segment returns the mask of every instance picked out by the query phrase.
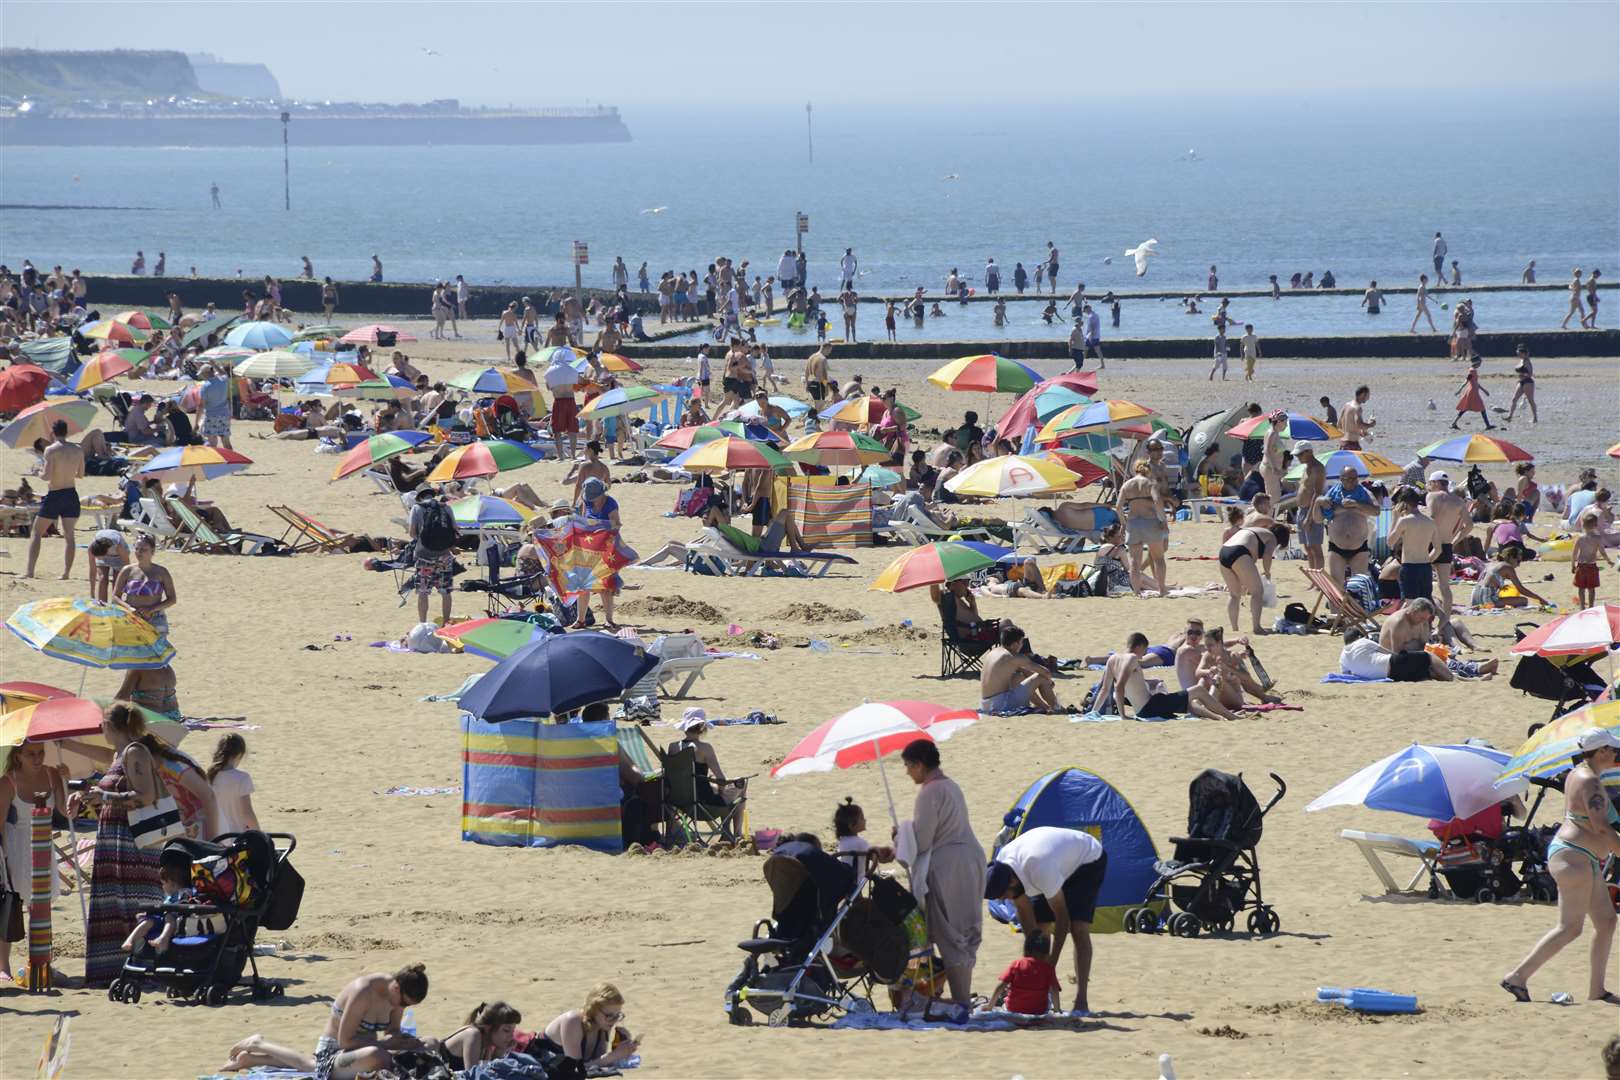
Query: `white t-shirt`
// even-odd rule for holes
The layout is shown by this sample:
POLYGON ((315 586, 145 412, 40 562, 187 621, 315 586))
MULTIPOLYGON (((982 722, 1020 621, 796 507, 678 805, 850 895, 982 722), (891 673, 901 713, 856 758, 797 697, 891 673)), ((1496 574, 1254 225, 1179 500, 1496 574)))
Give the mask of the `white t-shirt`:
POLYGON ((839 858, 854 869, 858 880, 862 883, 866 880, 869 859, 865 857, 871 850, 871 845, 865 838, 857 835, 839 837, 836 851, 839 858))
POLYGON ((228 768, 220 772, 212 782, 217 806, 221 833, 241 832, 246 827, 244 802, 255 789, 249 774, 237 768, 228 768))
POLYGON ((1380 679, 1389 677, 1390 654, 1371 638, 1361 638, 1344 647, 1340 659, 1341 669, 1344 673, 1363 678, 1380 679))
POLYGON ((993 860, 1005 864, 1013 870, 1028 895, 1048 897, 1060 894, 1064 883, 1081 866, 1099 859, 1103 853, 1103 845, 1090 834, 1060 827, 1037 827, 1024 832, 999 850, 993 860))

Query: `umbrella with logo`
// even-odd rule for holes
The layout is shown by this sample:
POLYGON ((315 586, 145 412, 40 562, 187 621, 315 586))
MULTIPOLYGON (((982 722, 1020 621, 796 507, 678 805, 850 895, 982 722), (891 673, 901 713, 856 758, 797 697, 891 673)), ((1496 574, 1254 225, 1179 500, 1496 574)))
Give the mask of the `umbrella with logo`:
POLYGON ((1495 785, 1510 755, 1490 747, 1464 744, 1428 745, 1415 743, 1363 768, 1305 806, 1308 812, 1336 806, 1361 806, 1445 821, 1470 817, 1526 788, 1522 781, 1513 789, 1495 785))
POLYGON ((159 631, 126 608, 82 598, 56 597, 23 604, 6 621, 6 626, 26 644, 48 656, 89 667, 117 669, 156 669, 169 665, 176 651, 159 631))
POLYGON ((956 474, 944 483, 947 489, 960 496, 987 498, 1046 495, 1075 490, 1079 487, 1077 475, 1060 462, 1016 455, 1006 455, 982 460, 956 474))

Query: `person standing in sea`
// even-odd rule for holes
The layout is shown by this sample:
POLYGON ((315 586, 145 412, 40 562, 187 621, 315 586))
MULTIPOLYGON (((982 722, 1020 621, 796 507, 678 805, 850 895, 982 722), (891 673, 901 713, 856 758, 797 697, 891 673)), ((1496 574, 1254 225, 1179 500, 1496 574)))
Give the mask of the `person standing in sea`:
POLYGON ((999 292, 1001 280, 1000 269, 993 256, 988 258, 984 271, 984 281, 987 294, 994 296, 999 292))
POLYGON ((1448 252, 1448 247, 1440 231, 1436 231, 1433 242, 1432 255, 1434 270, 1438 280, 1444 281, 1444 267, 1445 257, 1448 252))
POLYGON ((372 257, 372 272, 369 280, 372 283, 381 283, 383 280, 383 267, 378 255, 374 253, 372 257))
POLYGON ((1055 295, 1056 291, 1060 266, 1060 254, 1053 242, 1048 241, 1047 245, 1048 251, 1046 263, 1047 278, 1050 285, 1052 294, 1055 295))
POLYGON ((852 290, 857 277, 858 263, 852 249, 847 247, 839 263, 841 292, 852 290))
POLYGON ((1360 306, 1370 315, 1376 315, 1380 313, 1384 298, 1377 286, 1377 282, 1374 280, 1370 282, 1360 306))
POLYGON ((1027 272, 1021 262, 1015 262, 1015 268, 1013 274, 1013 283, 1016 291, 1020 296, 1024 293, 1028 285, 1029 277, 1027 272))

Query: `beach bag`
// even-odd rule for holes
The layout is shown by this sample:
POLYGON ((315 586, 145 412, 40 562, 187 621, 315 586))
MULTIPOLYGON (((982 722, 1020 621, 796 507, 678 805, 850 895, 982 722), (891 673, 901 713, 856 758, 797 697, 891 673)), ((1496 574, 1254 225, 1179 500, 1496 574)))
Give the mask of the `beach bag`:
POLYGON ((286 859, 282 857, 276 870, 269 899, 259 925, 268 930, 281 931, 290 928, 296 920, 305 886, 305 881, 286 859))
POLYGON ((145 850, 158 848, 171 839, 187 835, 177 802, 169 792, 159 772, 154 769, 154 779, 159 795, 155 804, 149 807, 135 808, 128 812, 128 822, 133 841, 138 848, 145 850))
POLYGON ((1296 601, 1290 603, 1284 608, 1283 617, 1289 623, 1308 625, 1311 621, 1310 613, 1304 604, 1296 601))
POLYGON ((457 535, 451 512, 443 501, 435 499, 423 505, 423 523, 418 538, 419 546, 430 551, 446 551, 454 547, 457 535))

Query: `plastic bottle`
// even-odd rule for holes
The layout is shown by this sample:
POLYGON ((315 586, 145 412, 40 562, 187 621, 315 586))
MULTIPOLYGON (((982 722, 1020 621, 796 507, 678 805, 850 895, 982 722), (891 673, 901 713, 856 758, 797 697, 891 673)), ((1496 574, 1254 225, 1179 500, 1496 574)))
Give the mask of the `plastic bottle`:
POLYGON ((1158 1062, 1160 1074, 1159 1080, 1177 1080, 1171 1055, 1167 1053, 1162 1053, 1159 1057, 1158 1062))
POLYGON ((402 1018, 400 1028, 400 1033, 407 1036, 416 1037, 417 1031, 413 1009, 407 1008, 402 1018))

